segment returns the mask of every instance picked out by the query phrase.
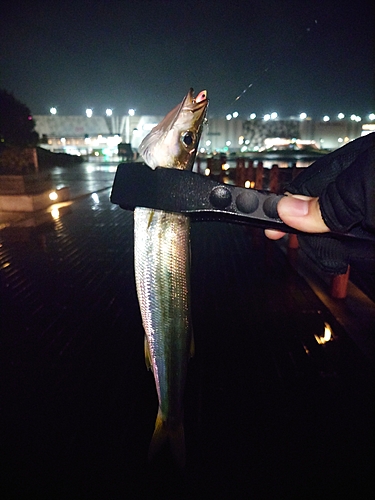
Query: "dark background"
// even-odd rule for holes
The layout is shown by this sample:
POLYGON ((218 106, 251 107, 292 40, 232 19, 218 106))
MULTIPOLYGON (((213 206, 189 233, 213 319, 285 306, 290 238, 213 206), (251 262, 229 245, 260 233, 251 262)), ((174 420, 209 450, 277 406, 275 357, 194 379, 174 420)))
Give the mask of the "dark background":
POLYGON ((222 116, 237 109, 243 117, 254 111, 259 114, 276 111, 282 116, 289 116, 304 111, 316 119, 325 114, 333 116, 340 112, 363 116, 374 111, 373 7, 370 1, 343 2, 338 0, 296 1, 278 1, 274 0, 185 2, 168 0, 107 1, 103 2, 62 0, 51 1, 2 1, 0 21, 0 46, 1 62, 0 87, 5 88, 28 105, 34 114, 46 114, 53 105, 62 115, 83 114, 87 107, 92 107, 95 114, 103 114, 108 106, 117 114, 125 114, 131 106, 139 114, 164 114, 183 97, 191 85, 197 92, 207 88, 211 102, 209 112, 210 116, 222 116))
MULTIPOLYGON (((0 296, 1 300, 0 399, 0 491, 6 500, 129 499, 193 499, 204 498, 269 499, 280 498, 314 500, 318 498, 373 499, 373 375, 370 362, 302 278, 293 269, 278 246, 264 237, 263 231, 220 222, 193 222, 192 227, 192 312, 196 354, 189 364, 184 416, 187 458, 186 473, 177 471, 167 450, 150 465, 146 459, 158 407, 153 376, 147 371, 144 360, 143 331, 135 289, 133 259, 133 214, 110 204, 107 190, 99 192, 99 204, 90 196, 79 199, 57 221, 37 227, 9 228, 0 232, 0 296), (313 336, 322 334, 325 321, 333 328, 334 341, 320 346, 313 336)), ((364 338, 373 336, 371 327, 362 332, 364 338)))

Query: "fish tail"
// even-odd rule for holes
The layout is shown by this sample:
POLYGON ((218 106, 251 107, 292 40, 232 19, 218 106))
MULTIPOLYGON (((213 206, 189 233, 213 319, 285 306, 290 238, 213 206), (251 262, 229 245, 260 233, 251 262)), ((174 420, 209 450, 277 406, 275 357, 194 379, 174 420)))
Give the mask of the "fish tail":
POLYGON ((177 465, 182 469, 185 467, 185 446, 184 429, 182 421, 177 427, 170 428, 165 421, 163 421, 160 407, 158 413, 156 420, 155 427, 149 449, 148 456, 150 462, 165 444, 169 443, 170 449, 177 465))

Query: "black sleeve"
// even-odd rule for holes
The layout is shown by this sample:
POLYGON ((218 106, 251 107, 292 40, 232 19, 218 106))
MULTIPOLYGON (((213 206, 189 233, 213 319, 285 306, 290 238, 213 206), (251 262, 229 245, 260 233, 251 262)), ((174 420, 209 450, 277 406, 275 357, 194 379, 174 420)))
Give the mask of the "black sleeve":
POLYGON ((337 238, 331 235, 300 235, 299 239, 302 250, 322 268, 327 271, 337 273, 345 272, 348 262, 359 258, 374 260, 375 226, 375 132, 350 142, 345 146, 319 159, 306 169, 288 186, 287 190, 294 194, 303 194, 309 196, 318 196, 323 219, 328 227, 333 231, 339 233, 348 233, 357 238, 337 238))

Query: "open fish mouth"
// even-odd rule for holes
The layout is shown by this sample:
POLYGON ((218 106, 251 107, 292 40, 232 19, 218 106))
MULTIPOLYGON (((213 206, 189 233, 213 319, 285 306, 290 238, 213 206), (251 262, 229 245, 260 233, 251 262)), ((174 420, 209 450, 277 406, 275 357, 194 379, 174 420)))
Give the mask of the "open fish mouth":
POLYGON ((206 90, 202 90, 195 98, 194 95, 194 91, 191 87, 190 89, 184 100, 182 104, 182 110, 198 111, 207 106, 208 102, 207 96, 207 92, 206 90))
POLYGON ((203 90, 194 98, 194 89, 190 88, 187 94, 180 104, 170 113, 174 115, 174 118, 170 121, 169 128, 173 127, 178 119, 183 113, 190 112, 195 115, 194 121, 191 122, 191 125, 198 122, 203 123, 205 118, 206 111, 209 103, 207 96, 207 91, 203 90))

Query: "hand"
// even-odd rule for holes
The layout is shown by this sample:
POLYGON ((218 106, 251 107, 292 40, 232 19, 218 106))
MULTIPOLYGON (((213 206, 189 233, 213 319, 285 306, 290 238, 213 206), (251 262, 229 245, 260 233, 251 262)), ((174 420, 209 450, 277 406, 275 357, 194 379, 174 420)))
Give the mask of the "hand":
MULTIPOLYGON (((325 233, 330 231, 324 222, 321 214, 318 197, 309 197, 301 195, 293 195, 289 193, 285 193, 288 194, 278 202, 277 209, 279 216, 287 225, 304 232, 313 233, 325 233)), ((276 240, 281 238, 286 233, 277 230, 267 229, 264 234, 270 239, 276 240)))

